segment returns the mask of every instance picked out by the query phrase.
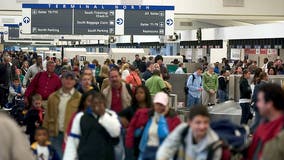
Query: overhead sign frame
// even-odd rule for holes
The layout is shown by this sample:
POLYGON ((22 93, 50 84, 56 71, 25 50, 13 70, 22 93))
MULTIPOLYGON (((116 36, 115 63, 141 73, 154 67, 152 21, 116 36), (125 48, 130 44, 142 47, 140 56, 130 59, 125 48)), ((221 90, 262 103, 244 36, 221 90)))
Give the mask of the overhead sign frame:
MULTIPOLYGON (((74 35, 129 35, 127 29, 128 26, 125 26, 127 20, 125 17, 125 12, 132 10, 137 11, 164 11, 164 16, 163 21, 159 23, 165 26, 161 27, 164 31, 157 34, 130 34, 133 35, 172 35, 174 32, 174 6, 169 6, 135 5, 115 5, 93 4, 22 4, 22 34, 43 34, 74 35), (101 25, 102 24, 92 23, 98 25, 94 26, 93 34, 85 31, 84 28, 78 29, 79 24, 87 28, 88 26, 85 22, 79 23, 75 19, 75 13, 80 12, 80 10, 89 10, 97 12, 98 10, 106 13, 105 9, 109 11, 109 13, 113 13, 116 15, 112 18, 109 18, 110 14, 104 18, 105 17, 101 17, 100 21, 105 22, 101 25), (46 20, 50 23, 53 23, 52 20, 56 20, 56 17, 54 14, 50 19, 46 18, 40 18, 43 25, 43 29, 40 29, 41 32, 34 32, 40 30, 34 25, 35 23, 39 25, 40 21, 34 22, 35 20, 32 14, 37 11, 42 11, 42 13, 50 14, 54 13, 60 16, 61 12, 68 10, 60 19, 57 19, 64 27, 60 26, 55 26, 49 28, 48 24, 44 24, 46 20), (108 31, 104 30, 100 34, 101 30, 96 30, 96 26, 99 29, 103 27, 108 29, 108 31), (67 17, 71 17, 72 21, 70 25, 70 20, 66 22, 67 17), (65 29, 68 30, 64 32, 65 29), (75 20, 77 23, 76 25, 75 20)), ((81 13, 80 18, 86 20, 86 16, 81 13)), ((90 24, 89 27, 93 27, 90 24)), ((88 30, 92 31, 91 29, 88 30)), ((95 21, 95 19, 92 20, 95 21)))

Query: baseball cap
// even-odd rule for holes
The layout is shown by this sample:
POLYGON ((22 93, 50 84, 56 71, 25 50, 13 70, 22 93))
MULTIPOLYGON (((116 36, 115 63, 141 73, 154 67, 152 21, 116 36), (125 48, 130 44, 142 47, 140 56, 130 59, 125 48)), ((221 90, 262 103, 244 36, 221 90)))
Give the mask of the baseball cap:
POLYGON ((75 79, 75 74, 72 72, 68 71, 62 74, 62 78, 67 79, 68 78, 75 79))
POLYGON ((167 94, 163 92, 159 92, 155 95, 154 100, 153 102, 156 103, 163 104, 161 105, 167 106, 168 104, 169 99, 168 94, 167 94))

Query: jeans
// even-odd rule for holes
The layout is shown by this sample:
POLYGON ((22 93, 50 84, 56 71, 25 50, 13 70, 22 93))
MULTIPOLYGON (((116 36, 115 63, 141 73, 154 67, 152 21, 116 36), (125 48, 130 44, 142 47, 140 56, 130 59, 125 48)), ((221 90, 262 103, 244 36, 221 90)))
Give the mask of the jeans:
POLYGON ((219 100, 220 103, 225 102, 227 99, 227 95, 226 91, 220 90, 218 90, 218 94, 219 100))
POLYGON ((250 107, 250 103, 240 103, 240 104, 242 111, 241 122, 239 123, 243 124, 247 124, 249 120, 252 113, 251 112, 250 107))
POLYGON ((63 145, 64 137, 64 133, 60 132, 57 137, 51 137, 50 139, 53 147, 54 147, 58 154, 61 160, 63 158, 62 143, 63 145))
POLYGON ((190 107, 188 108, 192 107, 192 106, 200 103, 200 98, 196 98, 189 94, 188 93, 187 103, 187 107, 190 107))

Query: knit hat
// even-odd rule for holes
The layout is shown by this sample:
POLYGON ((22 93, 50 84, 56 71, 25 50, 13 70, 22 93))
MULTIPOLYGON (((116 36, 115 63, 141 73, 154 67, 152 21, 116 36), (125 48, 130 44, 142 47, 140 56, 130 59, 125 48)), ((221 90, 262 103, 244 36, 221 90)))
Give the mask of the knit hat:
POLYGON ((167 106, 168 104, 169 98, 167 94, 163 92, 159 92, 155 95, 154 100, 153 102, 156 103, 163 104, 161 105, 167 106))

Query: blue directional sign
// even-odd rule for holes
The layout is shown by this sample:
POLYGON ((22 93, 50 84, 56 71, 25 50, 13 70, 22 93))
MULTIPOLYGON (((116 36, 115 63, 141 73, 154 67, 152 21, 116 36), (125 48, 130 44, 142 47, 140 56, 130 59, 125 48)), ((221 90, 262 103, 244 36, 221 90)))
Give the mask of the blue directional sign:
POLYGON ((167 19, 166 22, 167 25, 169 26, 173 25, 173 20, 171 19, 167 19))
POLYGON ((123 23, 123 19, 122 18, 118 18, 116 21, 116 22, 118 25, 122 25, 123 23))
POLYGON ((30 18, 26 16, 26 17, 23 18, 23 22, 27 24, 30 22, 30 18))

